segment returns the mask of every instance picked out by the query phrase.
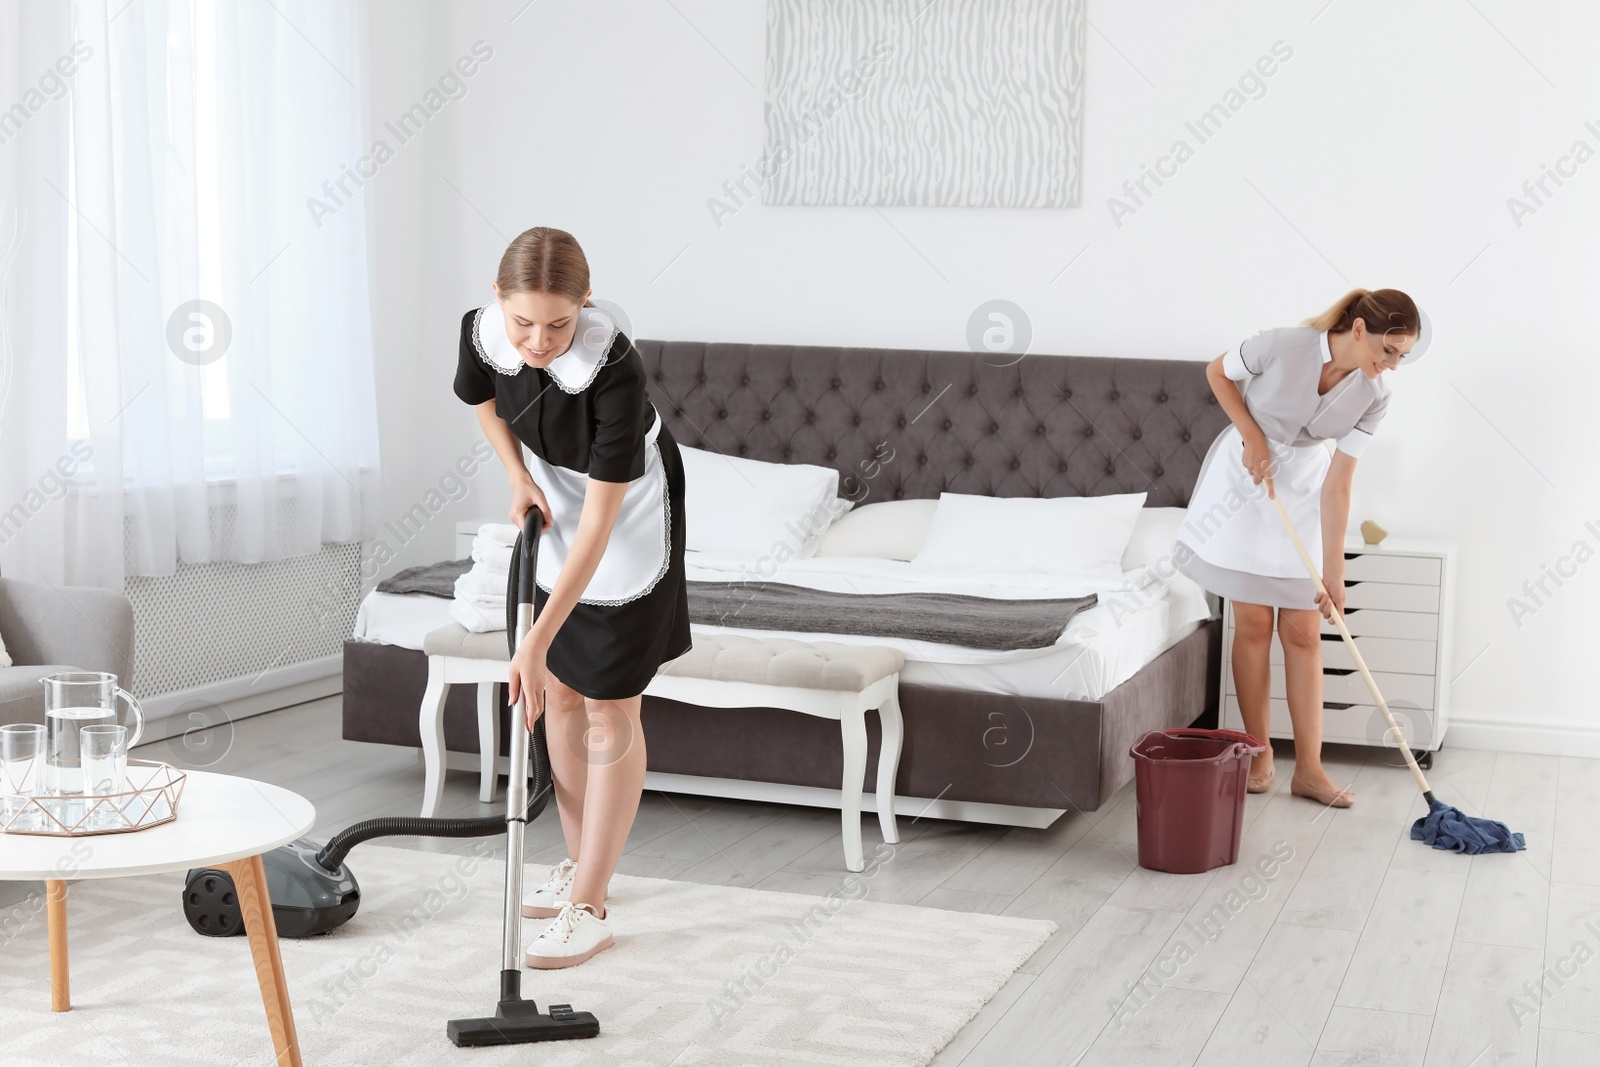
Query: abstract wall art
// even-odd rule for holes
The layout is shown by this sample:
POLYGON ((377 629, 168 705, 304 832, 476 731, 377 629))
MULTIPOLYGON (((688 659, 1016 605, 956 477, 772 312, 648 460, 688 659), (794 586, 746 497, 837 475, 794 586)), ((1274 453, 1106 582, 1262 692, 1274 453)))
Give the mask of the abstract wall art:
POLYGON ((1073 207, 1079 204, 1085 18, 1081 0, 768 0, 765 151, 755 170, 764 203, 782 205, 1073 207))

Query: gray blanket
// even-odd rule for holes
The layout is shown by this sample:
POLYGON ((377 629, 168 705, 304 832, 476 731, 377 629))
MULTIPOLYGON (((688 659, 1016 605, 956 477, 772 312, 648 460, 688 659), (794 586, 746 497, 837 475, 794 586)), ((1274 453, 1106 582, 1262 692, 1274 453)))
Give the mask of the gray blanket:
POLYGON ((458 577, 470 570, 472 562, 469 558, 416 566, 401 571, 379 583, 377 590, 381 592, 403 594, 420 594, 449 599, 454 598, 454 583, 458 577))
POLYGON ((1097 604, 1097 595, 1062 599, 1009 600, 936 593, 861 594, 820 591, 785 584, 754 582, 717 583, 687 582, 690 621, 697 624, 810 633, 828 633, 903 638, 988 650, 1040 649, 1054 644, 1075 614, 1097 604))

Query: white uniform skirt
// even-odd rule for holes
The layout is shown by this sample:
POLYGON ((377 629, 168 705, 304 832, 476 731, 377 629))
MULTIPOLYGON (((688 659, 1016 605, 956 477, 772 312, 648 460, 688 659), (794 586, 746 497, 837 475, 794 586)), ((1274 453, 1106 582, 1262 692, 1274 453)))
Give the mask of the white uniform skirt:
MULTIPOLYGON (((1237 428, 1230 425, 1218 436, 1207 453, 1177 541, 1190 550, 1176 555, 1177 569, 1209 591, 1233 601, 1293 609, 1315 609, 1315 589, 1263 484, 1255 485, 1243 464, 1243 439, 1237 428)), ((1274 488, 1314 561, 1321 561, 1321 491, 1332 457, 1323 441, 1297 447, 1268 440, 1275 467, 1274 488)))

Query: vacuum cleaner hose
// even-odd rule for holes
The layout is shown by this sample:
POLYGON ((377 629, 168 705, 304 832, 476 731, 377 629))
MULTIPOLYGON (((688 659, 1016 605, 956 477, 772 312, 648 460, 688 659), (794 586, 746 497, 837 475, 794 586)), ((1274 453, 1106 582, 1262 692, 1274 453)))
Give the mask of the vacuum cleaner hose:
MULTIPOLYGON (((505 815, 474 818, 404 817, 381 817, 353 824, 331 838, 316 856, 318 864, 330 872, 338 872, 350 850, 363 842, 376 837, 411 835, 433 837, 464 838, 481 837, 503 832, 506 824, 505 815)), ((511 556, 507 604, 507 638, 510 655, 516 652, 516 606, 519 599, 533 600, 536 543, 526 546, 520 533, 511 556)), ((545 731, 545 721, 541 715, 532 731, 531 744, 533 775, 524 820, 529 823, 542 814, 551 794, 552 782, 545 731)))

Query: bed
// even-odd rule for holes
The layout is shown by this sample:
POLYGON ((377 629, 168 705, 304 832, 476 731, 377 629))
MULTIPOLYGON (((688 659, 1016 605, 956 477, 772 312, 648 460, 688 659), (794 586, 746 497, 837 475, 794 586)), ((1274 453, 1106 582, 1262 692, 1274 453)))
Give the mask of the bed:
MULTIPOLYGON (((1198 362, 1032 356, 1002 365, 970 353, 640 341, 656 408, 681 444, 759 460, 823 465, 840 471, 840 494, 857 501, 932 499, 945 492, 1005 497, 1096 496, 1143 492, 1149 508, 1183 507, 1209 442, 1225 423, 1198 362)), ((1132 776, 1128 747, 1145 730, 1215 721, 1220 663, 1220 621, 1199 590, 1174 581, 1158 596, 1108 598, 1076 619, 1050 648, 998 653, 909 645, 900 691, 907 732, 896 789, 900 811, 1016 825, 1046 826, 1064 811, 1097 809, 1132 776)), ((822 803, 840 774, 840 751, 830 723, 768 709, 724 710, 685 705, 646 696, 642 717, 649 744, 649 786, 796 803, 822 803)), ((427 671, 420 635, 448 620, 448 603, 436 598, 373 593, 364 601, 345 654, 344 737, 418 747, 416 713, 427 671)), ((477 750, 475 696, 458 686, 445 710, 445 748, 467 766, 477 750)), ((705 560, 691 568, 691 579, 711 577, 739 561, 705 560)), ((809 569, 824 573, 854 564, 809 559, 809 569)), ((872 767, 878 738, 869 726, 872 767)))

